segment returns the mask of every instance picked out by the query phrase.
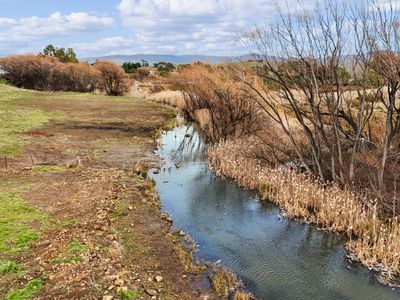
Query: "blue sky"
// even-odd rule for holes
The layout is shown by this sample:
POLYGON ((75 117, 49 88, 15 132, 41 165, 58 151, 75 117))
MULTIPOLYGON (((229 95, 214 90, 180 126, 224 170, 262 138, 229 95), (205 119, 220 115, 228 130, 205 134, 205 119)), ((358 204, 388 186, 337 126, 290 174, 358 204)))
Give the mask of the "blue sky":
POLYGON ((159 54, 200 54, 235 55, 242 51, 236 42, 240 32, 263 20, 273 7, 272 0, 72 0, 68 1, 62 0, 0 0, 0 56, 18 53, 36 53, 49 43, 64 47, 73 47, 80 57, 114 54, 154 53, 159 54))
MULTIPOLYGON (((37 52, 50 43, 58 46, 74 48, 79 57, 119 54, 153 53, 158 54, 194 54, 235 55, 243 53, 243 48, 236 43, 240 33, 257 24, 264 24, 274 13, 274 0, 72 0, 68 1, 62 0, 0 0, 0 56, 18 53, 37 52)), ((313 0, 287 0, 289 9, 307 8, 312 6, 313 0)))

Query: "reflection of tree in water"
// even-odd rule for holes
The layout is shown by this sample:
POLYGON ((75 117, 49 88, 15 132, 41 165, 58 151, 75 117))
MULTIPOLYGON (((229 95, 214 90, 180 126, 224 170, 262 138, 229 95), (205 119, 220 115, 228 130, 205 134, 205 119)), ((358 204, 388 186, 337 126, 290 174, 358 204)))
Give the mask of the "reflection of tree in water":
POLYGON ((185 161, 195 161, 204 158, 205 152, 207 145, 203 137, 201 137, 195 124, 191 124, 190 126, 184 126, 185 130, 175 131, 175 138, 181 141, 180 142, 176 150, 171 151, 171 160, 176 162, 185 161))

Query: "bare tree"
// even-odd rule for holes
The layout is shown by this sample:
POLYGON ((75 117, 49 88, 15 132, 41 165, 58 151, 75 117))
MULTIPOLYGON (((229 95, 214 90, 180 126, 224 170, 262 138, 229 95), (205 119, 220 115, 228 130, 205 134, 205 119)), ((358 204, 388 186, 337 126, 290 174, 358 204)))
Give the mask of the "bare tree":
POLYGON ((377 189, 384 190, 384 177, 388 157, 395 155, 389 151, 400 130, 397 94, 399 87, 399 73, 400 67, 398 54, 400 28, 396 9, 382 10, 377 3, 372 2, 364 7, 349 9, 334 1, 327 0, 313 11, 307 11, 294 15, 288 14, 278 8, 279 20, 262 28, 256 27, 246 37, 246 43, 254 46, 257 53, 257 63, 250 67, 246 63, 242 68, 232 67, 234 74, 268 115, 288 138, 298 158, 307 171, 316 175, 323 180, 332 180, 344 185, 353 183, 363 170, 371 151, 378 154, 380 162, 377 169, 377 189), (376 122, 383 116, 386 120, 384 133, 380 132, 376 122), (379 134, 384 136, 382 140, 378 139, 379 134), (308 146, 304 148, 304 138, 308 146))

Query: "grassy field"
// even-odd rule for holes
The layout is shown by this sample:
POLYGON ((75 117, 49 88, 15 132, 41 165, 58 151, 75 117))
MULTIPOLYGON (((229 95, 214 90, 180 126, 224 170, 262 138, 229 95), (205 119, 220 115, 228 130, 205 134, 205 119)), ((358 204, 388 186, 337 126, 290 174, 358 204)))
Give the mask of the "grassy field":
POLYGON ((22 90, 0 83, 0 299, 101 299, 105 294, 118 299, 149 299, 154 292, 163 299, 197 299, 205 292, 193 287, 193 281, 197 279, 181 245, 169 232, 169 223, 160 217, 160 207, 153 184, 143 176, 148 168, 159 164, 158 158, 153 155, 156 144, 154 138, 160 135, 161 128, 172 125, 175 112, 170 108, 151 101, 144 101, 139 99, 68 93, 48 93, 22 90), (159 282, 154 280, 156 274, 164 279, 159 282))

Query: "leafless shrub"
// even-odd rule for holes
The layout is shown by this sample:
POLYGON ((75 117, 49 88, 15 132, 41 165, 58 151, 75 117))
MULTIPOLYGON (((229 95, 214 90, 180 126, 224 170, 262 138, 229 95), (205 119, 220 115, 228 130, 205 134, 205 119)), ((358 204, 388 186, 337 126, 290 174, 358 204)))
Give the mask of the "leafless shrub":
POLYGON ((108 95, 115 96, 119 96, 127 93, 129 89, 129 85, 124 71, 122 67, 112 62, 104 61, 98 61, 94 63, 94 67, 98 70, 100 74, 99 83, 99 89, 104 92, 108 95))
POLYGON ((255 133, 260 129, 263 123, 264 119, 260 109, 241 89, 241 85, 231 77, 227 71, 222 68, 214 68, 204 65, 198 64, 191 67, 183 68, 176 79, 183 91, 185 103, 185 113, 193 119, 196 119, 199 115, 203 115, 203 120, 207 120, 208 124, 202 126, 208 128, 208 134, 212 140, 216 141, 230 137, 237 137, 255 133), (205 118, 204 111, 207 111, 207 117, 205 118))

